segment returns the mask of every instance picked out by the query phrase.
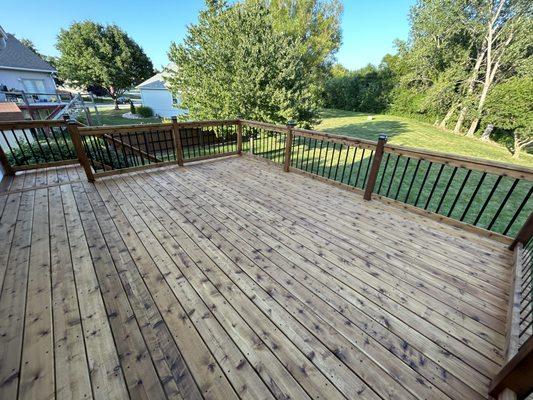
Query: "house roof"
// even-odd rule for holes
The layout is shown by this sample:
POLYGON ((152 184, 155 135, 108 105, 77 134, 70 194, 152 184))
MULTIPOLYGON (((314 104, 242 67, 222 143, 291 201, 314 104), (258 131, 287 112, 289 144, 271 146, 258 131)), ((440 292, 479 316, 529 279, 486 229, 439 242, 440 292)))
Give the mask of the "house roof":
POLYGON ((8 33, 5 48, 0 50, 0 68, 9 69, 16 69, 37 71, 50 72, 56 72, 55 68, 54 68, 31 50, 25 46, 12 35, 8 33))
POLYGON ((173 63, 171 63, 166 66, 162 72, 158 73, 136 86, 136 88, 141 89, 161 89, 166 90, 167 88, 165 83, 165 79, 168 75, 168 71, 176 71, 176 65, 173 63))
POLYGON ((140 84, 136 86, 136 88, 141 89, 162 89, 166 90, 167 89, 165 85, 163 77, 163 73, 161 72, 162 73, 158 73, 140 84))

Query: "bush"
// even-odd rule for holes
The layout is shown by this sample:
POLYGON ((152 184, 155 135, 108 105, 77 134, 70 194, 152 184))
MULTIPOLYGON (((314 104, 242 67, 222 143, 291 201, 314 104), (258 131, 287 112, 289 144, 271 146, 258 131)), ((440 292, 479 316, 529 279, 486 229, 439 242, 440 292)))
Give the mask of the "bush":
POLYGON ((137 114, 136 108, 133 102, 133 101, 130 100, 130 113, 133 114, 137 114))
POLYGON ((145 118, 153 117, 154 115, 152 108, 144 106, 140 106, 136 108, 137 114, 145 118))

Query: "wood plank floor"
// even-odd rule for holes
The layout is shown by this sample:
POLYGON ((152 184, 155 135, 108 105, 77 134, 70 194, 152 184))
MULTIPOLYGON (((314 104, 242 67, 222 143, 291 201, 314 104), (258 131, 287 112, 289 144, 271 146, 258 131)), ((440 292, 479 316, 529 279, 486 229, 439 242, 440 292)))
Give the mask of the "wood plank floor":
POLYGON ((131 398, 170 399, 364 398, 375 399, 486 399, 489 382, 501 367, 512 254, 502 244, 376 201, 365 202, 360 195, 293 173, 283 173, 279 167, 247 156, 115 176, 88 183, 77 166, 22 173, 0 188, 0 321, 0 399, 46 399, 131 398))

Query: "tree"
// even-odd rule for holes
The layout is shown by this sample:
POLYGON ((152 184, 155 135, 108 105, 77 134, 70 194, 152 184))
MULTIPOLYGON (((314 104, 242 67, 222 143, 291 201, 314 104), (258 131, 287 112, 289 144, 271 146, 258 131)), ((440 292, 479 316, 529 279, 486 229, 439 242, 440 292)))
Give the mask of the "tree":
POLYGON ((19 42, 32 51, 36 54, 40 56, 42 56, 38 51, 34 43, 30 39, 22 38, 23 39, 19 39, 19 42))
POLYGON ((189 27, 187 36, 181 44, 172 43, 168 56, 177 66, 177 71, 170 71, 168 81, 173 92, 179 93, 182 107, 189 109, 189 116, 195 119, 214 118, 233 118, 239 114, 251 118, 274 122, 285 122, 291 118, 302 124, 311 124, 316 121, 320 99, 315 78, 320 58, 324 63, 329 51, 311 61, 301 53, 308 37, 285 32, 277 28, 276 18, 264 1, 250 1, 227 6, 224 2, 208 1, 206 9, 200 12, 198 23, 189 27))
POLYGON ((105 26, 89 21, 74 23, 67 29, 60 31, 56 46, 61 54, 57 66, 59 74, 62 78, 76 85, 85 87, 93 85, 100 86, 106 89, 107 93, 115 100, 115 108, 118 109, 117 99, 128 89, 153 75, 153 65, 140 46, 116 25, 105 26))
POLYGON ((533 103, 530 98, 533 92, 533 77, 528 77, 515 77, 494 86, 491 90, 488 96, 484 112, 484 121, 494 125, 495 129, 501 129, 511 133, 513 140, 513 157, 519 157, 521 150, 533 144, 533 103))

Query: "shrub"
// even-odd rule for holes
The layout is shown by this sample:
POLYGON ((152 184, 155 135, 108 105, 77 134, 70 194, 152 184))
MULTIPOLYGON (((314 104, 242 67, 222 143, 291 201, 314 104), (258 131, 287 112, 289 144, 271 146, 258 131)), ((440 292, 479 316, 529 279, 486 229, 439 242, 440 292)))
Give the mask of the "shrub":
POLYGON ((133 101, 130 100, 130 113, 133 114, 137 114, 136 108, 133 102, 133 101))
POLYGON ((145 118, 153 117, 154 115, 152 108, 144 106, 140 106, 136 108, 137 112, 137 114, 145 118))

